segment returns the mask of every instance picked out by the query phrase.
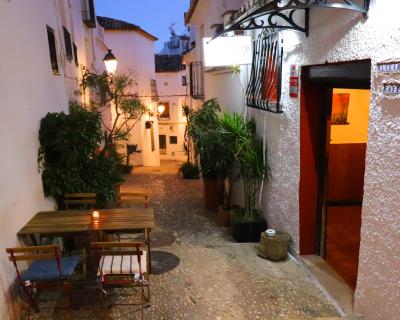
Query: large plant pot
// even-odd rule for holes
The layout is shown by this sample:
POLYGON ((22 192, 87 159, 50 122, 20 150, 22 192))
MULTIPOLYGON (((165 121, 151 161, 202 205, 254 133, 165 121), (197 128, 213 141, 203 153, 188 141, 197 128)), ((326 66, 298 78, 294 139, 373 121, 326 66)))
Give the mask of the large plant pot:
POLYGON ((235 240, 240 243, 250 242, 252 243, 256 243, 260 241, 260 234, 267 229, 267 224, 265 221, 249 222, 238 222, 232 219, 232 234, 235 240))
POLYGON ((231 210, 229 209, 225 209, 220 206, 217 213, 216 218, 215 217, 217 226, 224 227, 230 227, 231 225, 231 210))
POLYGON ((224 186, 224 181, 221 179, 203 179, 203 191, 206 209, 212 211, 217 211, 219 207, 223 200, 224 186))

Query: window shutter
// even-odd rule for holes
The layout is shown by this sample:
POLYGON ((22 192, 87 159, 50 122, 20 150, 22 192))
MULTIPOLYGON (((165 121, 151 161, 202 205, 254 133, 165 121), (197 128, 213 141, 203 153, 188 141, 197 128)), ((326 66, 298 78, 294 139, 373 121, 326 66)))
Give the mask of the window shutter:
POLYGON ((75 64, 78 68, 79 64, 78 55, 77 51, 77 47, 75 43, 73 43, 73 47, 74 57, 75 64))
POLYGON ((70 61, 72 60, 73 56, 72 45, 70 33, 68 31, 64 26, 63 28, 64 38, 66 54, 66 58, 70 61))
POLYGON ((47 26, 47 34, 48 38, 49 50, 51 65, 53 72, 57 73, 59 72, 57 58, 56 43, 54 31, 53 29, 47 26))

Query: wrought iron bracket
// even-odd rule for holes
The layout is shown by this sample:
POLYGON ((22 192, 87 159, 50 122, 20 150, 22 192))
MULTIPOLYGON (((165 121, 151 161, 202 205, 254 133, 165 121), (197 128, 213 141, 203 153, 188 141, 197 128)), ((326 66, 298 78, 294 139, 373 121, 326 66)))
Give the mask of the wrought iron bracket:
POLYGON ((225 33, 233 31, 240 31, 258 29, 272 28, 276 30, 294 30, 303 32, 308 36, 309 23, 308 14, 309 8, 325 8, 344 9, 362 13, 366 19, 369 10, 370 0, 260 0, 258 5, 257 5, 232 21, 224 30, 219 36, 225 33), (302 20, 300 16, 304 16, 302 20))

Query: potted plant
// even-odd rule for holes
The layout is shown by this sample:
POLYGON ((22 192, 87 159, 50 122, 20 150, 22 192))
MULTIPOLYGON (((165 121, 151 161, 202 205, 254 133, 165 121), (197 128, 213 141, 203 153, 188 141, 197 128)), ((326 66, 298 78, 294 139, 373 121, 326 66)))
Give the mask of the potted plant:
POLYGON ((232 213, 232 230, 235 240, 239 242, 258 242, 260 233, 266 229, 267 225, 262 215, 257 207, 257 197, 260 191, 261 182, 268 177, 268 168, 264 162, 263 146, 262 141, 256 134, 255 125, 254 121, 246 122, 242 115, 234 114, 225 114, 220 118, 221 126, 221 130, 225 143, 225 149, 229 149, 234 156, 240 168, 240 174, 243 180, 244 200, 244 207, 234 209, 232 213))
POLYGON ((200 173, 199 168, 197 165, 190 162, 184 162, 181 166, 179 170, 181 172, 184 179, 198 179, 200 173))
POLYGON ((219 205, 223 202, 224 184, 228 170, 231 165, 232 159, 230 155, 223 150, 222 137, 219 127, 219 116, 221 109, 217 99, 212 99, 205 102, 200 110, 190 113, 190 119, 188 131, 193 141, 195 152, 199 159, 200 163, 200 169, 203 181, 203 189, 206 207, 209 210, 218 210, 219 205))
POLYGON ((130 156, 135 153, 141 153, 141 150, 138 150, 138 148, 137 144, 126 144, 126 163, 123 167, 122 169, 124 174, 129 174, 131 173, 133 169, 133 165, 130 164, 130 156))

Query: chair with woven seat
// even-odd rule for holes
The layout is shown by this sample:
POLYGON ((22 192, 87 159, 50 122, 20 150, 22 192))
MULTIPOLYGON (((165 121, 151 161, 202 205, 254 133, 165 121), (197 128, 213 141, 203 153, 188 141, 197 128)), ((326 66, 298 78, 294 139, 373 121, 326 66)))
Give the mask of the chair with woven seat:
POLYGON ((6 251, 9 255, 9 259, 14 265, 16 272, 18 281, 23 291, 27 296, 29 304, 28 319, 30 318, 30 311, 32 307, 38 313, 39 307, 35 298, 34 289, 40 289, 60 287, 68 298, 70 305, 69 292, 69 281, 76 267, 80 260, 80 257, 74 256, 62 257, 58 245, 48 245, 46 246, 20 247, 18 248, 7 248, 6 251), (25 271, 21 272, 17 264, 21 261, 33 261, 25 271))
POLYGON ((149 307, 150 295, 148 259, 148 254, 146 250, 142 250, 143 243, 139 242, 131 242, 127 243, 115 242, 92 242, 91 246, 98 266, 97 272, 98 284, 101 291, 106 295, 109 293, 104 289, 115 287, 137 287, 140 291, 140 304, 136 303, 132 303, 128 305, 140 305, 141 314, 142 320, 144 315, 144 307, 149 307), (147 290, 147 297, 145 296, 145 289, 147 290))

